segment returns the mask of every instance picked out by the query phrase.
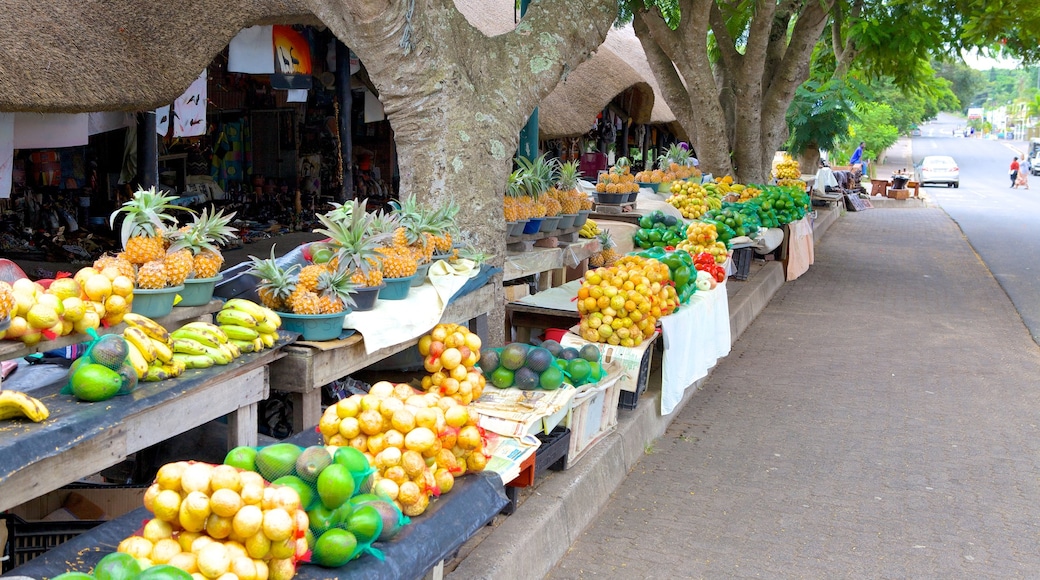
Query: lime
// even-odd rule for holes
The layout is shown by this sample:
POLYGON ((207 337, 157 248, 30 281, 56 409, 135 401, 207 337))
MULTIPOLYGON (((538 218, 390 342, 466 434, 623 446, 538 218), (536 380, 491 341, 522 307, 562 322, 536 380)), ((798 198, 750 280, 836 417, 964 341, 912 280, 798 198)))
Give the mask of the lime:
POLYGON ((123 383, 123 379, 118 372, 99 364, 90 363, 81 365, 72 376, 70 381, 73 394, 79 399, 93 402, 106 400, 117 394, 123 383))
POLYGON ((247 471, 256 471, 256 458, 257 452, 255 448, 246 446, 238 446, 229 451, 224 460, 224 464, 229 465, 247 471))
POLYGON ((137 560, 129 554, 120 552, 116 552, 105 555, 98 563, 93 572, 94 575, 97 580, 129 580, 134 578, 141 572, 141 568, 137 560))
POLYGON ((317 491, 322 503, 326 508, 335 509, 351 498, 354 492, 355 485, 353 476, 345 466, 338 464, 333 464, 324 469, 318 477, 317 482, 317 491))
POLYGON ((354 535, 350 531, 334 528, 327 531, 319 537, 315 543, 312 556, 312 562, 324 567, 337 568, 343 566, 353 558, 358 542, 354 535))
POLYGON ((561 370, 555 366, 550 366, 539 376, 539 384, 543 390, 554 390, 559 388, 564 381, 564 376, 561 370))
POLYGON ((375 540, 380 534, 382 527, 382 518, 378 510, 372 506, 367 504, 357 507, 351 514, 346 522, 346 529, 354 534, 360 544, 369 544, 375 540))
POLYGON ((504 367, 499 367, 493 371, 491 375, 491 381, 497 388, 507 388, 513 386, 514 376, 513 371, 504 367))
POLYGON ((181 569, 171 565, 164 564, 150 567, 144 570, 137 576, 135 580, 193 580, 192 575, 181 569))
POLYGON ((592 370, 591 363, 583 358, 575 358, 568 363, 568 370, 572 383, 577 386, 585 384, 589 378, 592 370))

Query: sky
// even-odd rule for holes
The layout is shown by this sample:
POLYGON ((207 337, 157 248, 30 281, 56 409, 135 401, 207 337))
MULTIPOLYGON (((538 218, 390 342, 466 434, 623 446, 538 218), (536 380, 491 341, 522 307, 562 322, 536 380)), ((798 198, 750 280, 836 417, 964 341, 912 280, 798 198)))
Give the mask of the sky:
POLYGON ((996 59, 980 55, 977 51, 970 53, 966 52, 961 54, 965 63, 970 67, 977 70, 988 70, 994 68, 1012 69, 1020 66, 1020 61, 1016 59, 1000 58, 996 59))

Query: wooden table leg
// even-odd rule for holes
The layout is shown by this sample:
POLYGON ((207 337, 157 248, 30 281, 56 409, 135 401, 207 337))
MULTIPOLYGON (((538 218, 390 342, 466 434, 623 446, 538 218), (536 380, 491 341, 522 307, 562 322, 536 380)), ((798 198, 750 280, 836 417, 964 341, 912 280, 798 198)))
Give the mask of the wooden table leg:
POLYGON ((305 393, 289 392, 293 410, 292 427, 294 433, 298 433, 306 429, 312 428, 318 424, 321 418, 322 411, 321 404, 321 389, 317 388, 305 393))
POLYGON ((228 416, 228 445, 229 449, 239 446, 256 446, 258 443, 258 404, 254 403, 240 408, 228 416))

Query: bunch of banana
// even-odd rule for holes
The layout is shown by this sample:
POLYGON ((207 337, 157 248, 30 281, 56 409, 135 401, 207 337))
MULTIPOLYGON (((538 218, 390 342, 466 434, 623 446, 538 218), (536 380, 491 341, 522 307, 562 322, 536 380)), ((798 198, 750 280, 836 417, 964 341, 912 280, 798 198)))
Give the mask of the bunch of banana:
POLYGON ((248 300, 235 298, 228 300, 216 317, 216 321, 227 336, 230 343, 236 345, 243 353, 256 352, 273 346, 278 339, 277 330, 281 323, 279 315, 272 310, 248 300))
POLYGON ((597 224, 592 219, 587 219, 579 231, 579 237, 589 239, 596 238, 601 231, 597 224))
POLYGON ((49 410, 41 401, 22 392, 4 390, 0 392, 0 420, 9 419, 19 417, 25 417, 37 423, 46 420, 49 416, 49 410))
POLYGON ((183 373, 186 366, 173 359, 173 341, 170 334, 162 325, 147 317, 133 313, 127 313, 122 320, 128 325, 123 332, 123 336, 129 346, 127 359, 133 367, 140 381, 152 382, 176 377, 183 373))
POLYGON ((198 369, 211 367, 215 365, 226 365, 243 354, 235 344, 231 343, 228 336, 220 326, 205 322, 192 322, 185 325, 171 333, 173 356, 173 360, 182 362, 188 368, 198 369))

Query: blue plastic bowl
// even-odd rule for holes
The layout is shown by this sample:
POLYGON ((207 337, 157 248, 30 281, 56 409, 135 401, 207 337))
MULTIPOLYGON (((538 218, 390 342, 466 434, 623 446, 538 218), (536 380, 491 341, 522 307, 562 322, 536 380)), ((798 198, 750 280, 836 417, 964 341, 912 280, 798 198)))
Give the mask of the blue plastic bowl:
POLYGON ((184 282, 184 290, 180 292, 181 300, 176 306, 201 306, 207 304, 212 298, 215 286, 223 277, 220 273, 216 276, 211 278, 201 279, 186 279, 184 282))
POLYGON ((523 234, 532 234, 537 233, 540 229, 543 219, 541 218, 531 218, 524 227, 523 234))
POLYGON ((385 300, 402 300, 406 298, 410 290, 412 281, 417 275, 400 278, 383 278, 383 282, 386 286, 379 293, 378 298, 385 300))
POLYGON ((312 341, 321 341, 334 340, 342 334, 344 319, 349 310, 343 312, 331 314, 319 314, 309 315, 278 312, 279 316, 282 320, 282 326, 285 330, 300 333, 303 340, 312 341))

